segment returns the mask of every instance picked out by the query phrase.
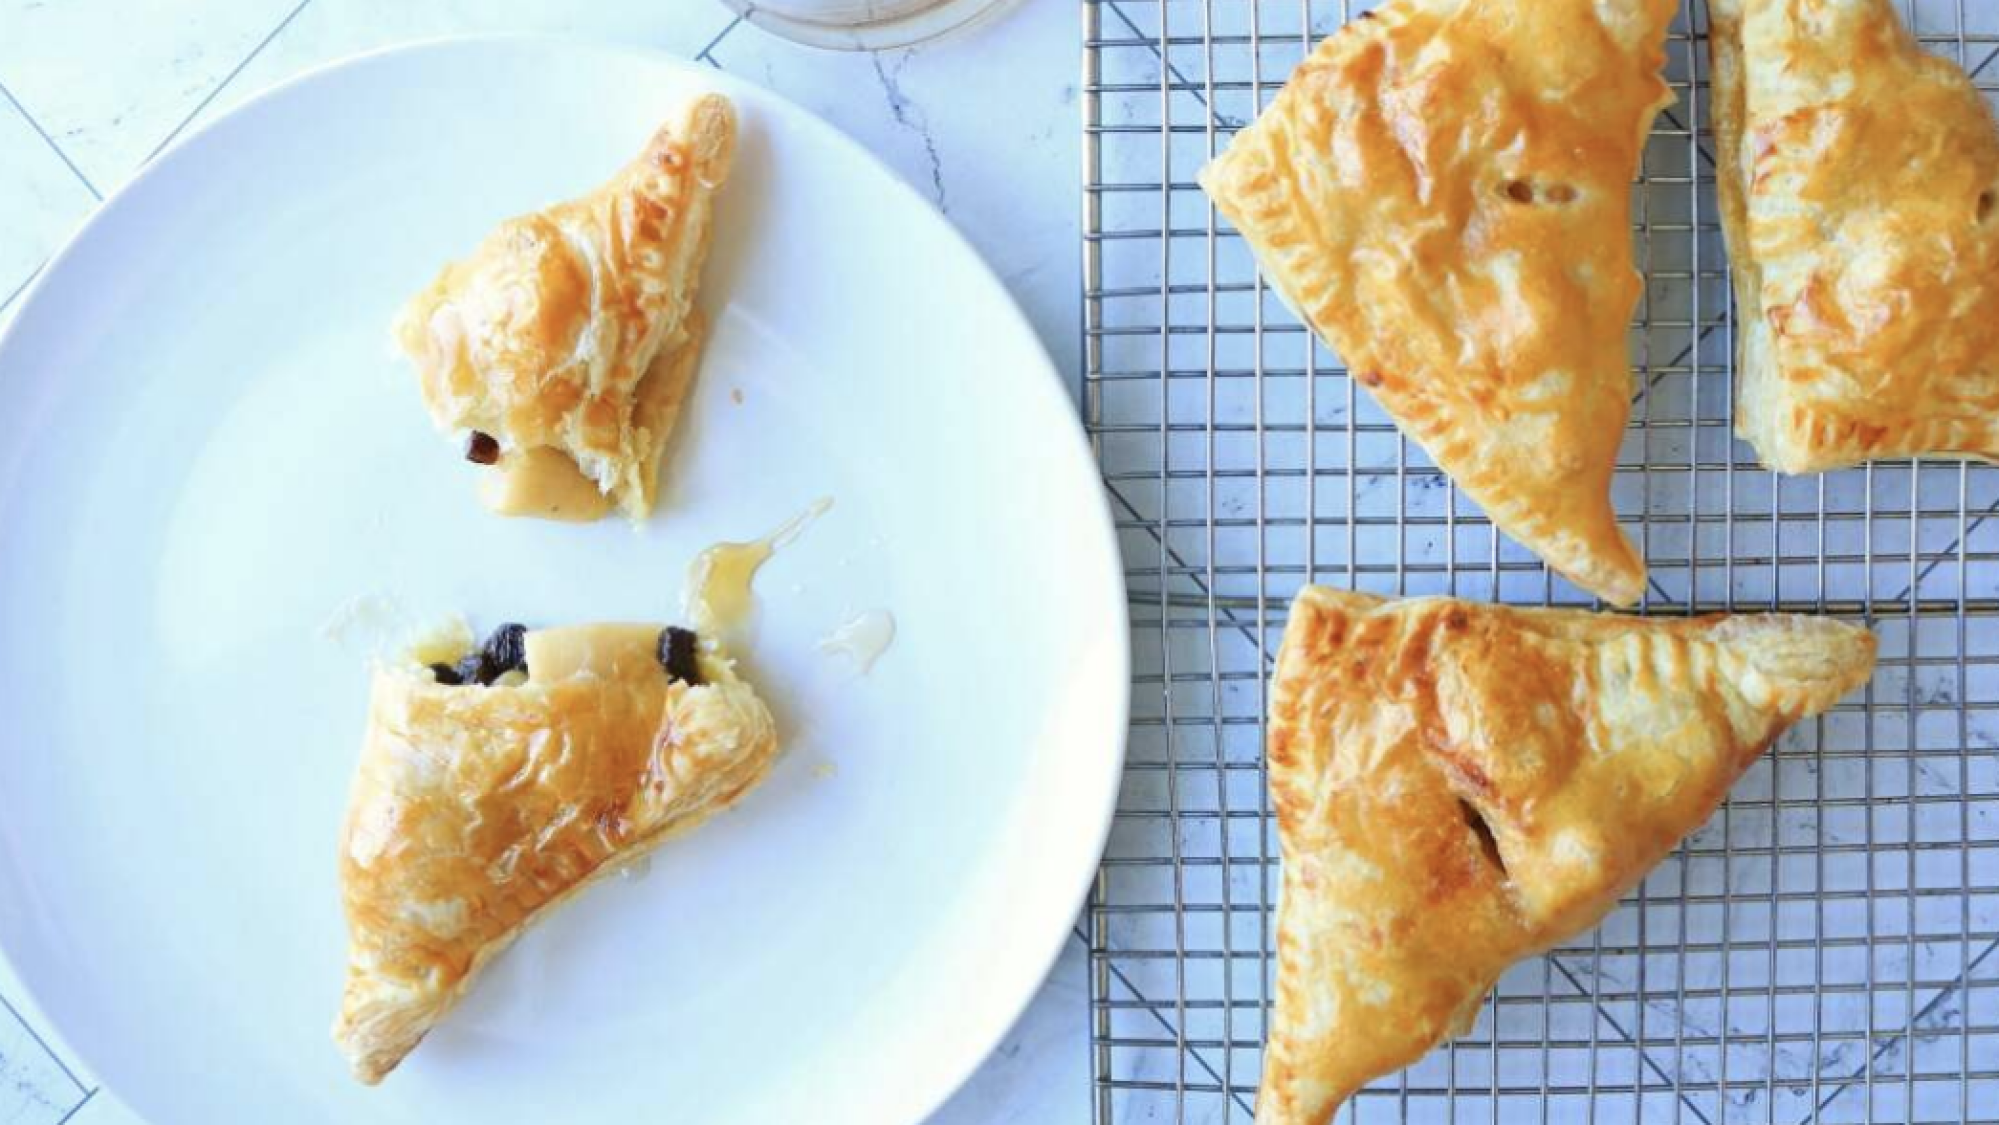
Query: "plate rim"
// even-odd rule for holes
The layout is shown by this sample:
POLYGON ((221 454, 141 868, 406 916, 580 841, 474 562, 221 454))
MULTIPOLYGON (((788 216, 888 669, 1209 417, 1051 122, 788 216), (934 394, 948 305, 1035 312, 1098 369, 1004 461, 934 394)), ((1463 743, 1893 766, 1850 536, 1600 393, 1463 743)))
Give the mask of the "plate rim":
MULTIPOLYGON (((1079 854, 1072 877, 1073 914, 1079 914, 1088 902, 1114 822, 1128 749, 1132 697, 1129 598, 1113 511, 1076 401, 1044 338, 988 260, 952 220, 886 162, 844 130, 793 99, 751 79, 717 67, 705 69, 662 48, 586 34, 554 32, 483 32, 426 36, 384 44, 317 63, 261 89, 209 119, 183 131, 109 192, 45 260, 19 295, 8 323, 0 327, 0 387, 9 382, 8 361, 47 288, 113 212, 221 128, 251 111, 336 75, 402 56, 497 47, 611 55, 686 74, 726 94, 734 87, 749 89, 779 106, 792 126, 801 126, 880 175, 899 200, 896 208, 919 215, 956 249, 966 268, 992 291, 988 313, 1004 317, 1011 330, 1032 342, 1042 370, 1020 376, 1025 393, 1049 397, 1053 415, 1065 420, 1060 437, 1050 434, 1041 455, 1070 461, 1091 486, 1086 506, 1094 515, 1087 540, 1065 539, 1064 551, 1097 557, 1102 572, 1091 578, 1076 567, 1079 580, 1103 586, 1105 622, 1118 642, 1104 646, 1115 681, 1103 702, 1114 734, 1101 759, 1103 795, 1095 823, 1074 834, 1079 854)), ((1040 955, 1023 959, 1037 968, 1027 986, 1007 1005, 1008 1018, 977 1038, 980 1048, 959 1062, 935 1069, 939 1079, 911 1123, 924 1122, 945 1105, 985 1065, 1041 992, 1076 927, 1073 918, 1051 928, 1040 955)), ((39 1012, 72 1055, 96 1075, 100 1071, 45 1004, 46 991, 16 969, 17 993, 39 1012)), ((142 1111, 99 1075, 100 1084, 136 1113, 142 1111)), ((16 967, 0 934, 0 961, 16 967)))

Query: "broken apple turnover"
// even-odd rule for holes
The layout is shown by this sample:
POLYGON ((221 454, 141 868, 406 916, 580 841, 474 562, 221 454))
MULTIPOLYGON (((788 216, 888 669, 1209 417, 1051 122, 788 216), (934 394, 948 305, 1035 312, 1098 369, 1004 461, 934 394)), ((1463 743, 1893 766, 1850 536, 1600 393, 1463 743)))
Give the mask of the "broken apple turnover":
POLYGON ((537 630, 503 626, 481 647, 464 630, 427 642, 375 671, 367 728, 340 843, 339 874, 349 931, 347 981, 333 1036, 359 1079, 374 1084, 396 1066, 461 997, 487 963, 545 911, 735 802, 767 775, 779 748, 770 712, 718 647, 686 630, 649 624, 601 624, 537 630))
POLYGON ((503 222, 468 258, 448 265, 403 311, 396 326, 397 342, 418 368, 423 399, 439 428, 470 434, 466 456, 494 473, 482 490, 487 506, 501 513, 574 521, 597 519, 615 505, 634 521, 645 518, 655 506, 660 461, 698 365, 705 330, 694 299, 710 235, 715 195, 729 174, 735 150, 736 118, 727 98, 706 93, 688 103, 626 168, 587 196, 503 222))

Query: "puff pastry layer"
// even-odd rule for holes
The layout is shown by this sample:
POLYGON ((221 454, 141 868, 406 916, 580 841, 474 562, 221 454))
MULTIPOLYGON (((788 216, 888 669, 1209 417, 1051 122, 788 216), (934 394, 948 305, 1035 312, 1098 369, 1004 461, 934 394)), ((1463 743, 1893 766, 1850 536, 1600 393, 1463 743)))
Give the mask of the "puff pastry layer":
POLYGON ((1508 965, 1592 926, 1686 834, 1705 822, 1736 778, 1787 725, 1827 708, 1869 677, 1876 643, 1864 629, 1813 617, 1751 616, 1672 620, 1509 608, 1440 598, 1400 601, 1307 587, 1293 605, 1271 689, 1268 766, 1283 855, 1275 1001, 1256 1116, 1259 1125, 1320 1125, 1365 1082, 1408 1064, 1469 1026, 1483 997, 1508 965))
POLYGON ((475 430, 496 436, 509 458, 542 446, 558 451, 634 520, 652 511, 658 463, 695 367, 701 336, 693 304, 711 227, 714 196, 731 170, 737 125, 731 104, 718 94, 698 96, 660 130, 637 159, 589 195, 502 223, 468 258, 449 265, 401 312, 395 336, 418 369, 424 399, 436 425, 449 430, 475 430))
POLYGON ((1272 105, 1200 174, 1203 188, 1246 238, 1275 290, 1340 356, 1402 428, 1506 531, 1580 586, 1616 604, 1632 604, 1643 592, 1644 564, 1618 527, 1608 494, 1633 392, 1627 334, 1642 283, 1633 266, 1630 190, 1652 120, 1672 98, 1659 73, 1676 0, 1396 0, 1331 35, 1297 68, 1272 105))
POLYGON ((1983 98, 1960 68, 1925 51, 1903 27, 1889 0, 1710 0, 1718 178, 1738 304, 1737 429, 1768 467, 1790 473, 1824 471, 1878 458, 1931 455, 1999 460, 1999 133, 1983 98))
POLYGON ((341 837, 339 871, 350 939, 346 986, 332 1035, 361 1081, 375 1083, 399 1063, 460 998, 484 966, 540 914, 660 843, 730 805, 765 776, 778 753, 772 718, 751 688, 713 650, 699 654, 700 685, 669 678, 658 659, 658 625, 594 625, 529 632, 526 637, 527 681, 512 687, 445 686, 417 659, 376 670, 368 726, 341 837))

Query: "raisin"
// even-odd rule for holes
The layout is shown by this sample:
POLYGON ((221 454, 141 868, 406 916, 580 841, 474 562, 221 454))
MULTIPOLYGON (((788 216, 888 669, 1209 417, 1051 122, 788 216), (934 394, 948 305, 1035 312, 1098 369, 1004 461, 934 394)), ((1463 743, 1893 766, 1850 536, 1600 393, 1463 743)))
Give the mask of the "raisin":
POLYGON ((661 632, 656 656, 670 678, 692 685, 702 684, 696 654, 697 638, 694 632, 670 625, 661 632))
POLYGON ((454 670, 461 683, 489 686, 498 676, 500 672, 491 668, 483 653, 474 651, 462 657, 454 670))
POLYGON ((510 622, 499 627, 489 636, 482 650, 485 659, 494 669, 493 678, 513 669, 527 670, 524 642, 526 626, 510 622))
POLYGON ((524 647, 525 626, 509 623, 496 628, 481 648, 463 656, 454 670, 461 683, 474 683, 483 687, 489 686, 509 671, 519 669, 525 673, 526 667, 524 647))
POLYGON ((501 450, 498 442, 493 436, 482 431, 473 431, 468 439, 465 454, 466 460, 483 465, 496 464, 500 457, 501 450))
POLYGON ((461 685, 464 681, 457 669, 448 664, 440 663, 435 663, 428 666, 438 684, 446 686, 454 686, 461 685))

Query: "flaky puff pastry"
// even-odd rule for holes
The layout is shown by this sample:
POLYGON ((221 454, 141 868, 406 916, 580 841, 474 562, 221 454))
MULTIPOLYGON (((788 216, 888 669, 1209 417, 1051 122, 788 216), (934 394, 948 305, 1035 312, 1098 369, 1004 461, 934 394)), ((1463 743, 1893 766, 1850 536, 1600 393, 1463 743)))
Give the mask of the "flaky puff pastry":
POLYGON ((641 519, 653 509, 658 461, 694 369, 701 340, 693 305, 712 223, 714 196, 729 174, 735 152, 736 120, 731 104, 721 95, 704 93, 659 130, 642 154, 612 179, 582 198, 503 222, 468 258, 451 264, 402 311, 396 337, 418 369, 425 404, 441 429, 482 431, 498 439, 509 460, 543 448, 558 452, 630 517, 641 519), (649 408, 670 399, 672 410, 649 408))
POLYGON ((1633 391, 1626 333, 1642 286, 1633 264, 1629 198, 1646 134, 1672 94, 1661 78, 1665 36, 1678 0, 1395 0, 1332 34, 1298 67, 1269 108, 1200 174, 1203 188, 1248 241, 1274 289, 1340 356, 1397 422, 1502 528, 1578 585, 1616 604, 1632 604, 1644 592, 1644 563, 1618 527, 1608 494, 1633 391))
POLYGON ((1283 857, 1274 1007, 1256 1116, 1259 1125, 1322 1125, 1365 1082, 1413 1062, 1443 1039, 1468 1029, 1483 998, 1508 965, 1591 927, 1685 835, 1706 821, 1740 773, 1793 721, 1824 710, 1869 677, 1876 643, 1866 630, 1817 617, 1745 616, 1674 620, 1501 607, 1439 598, 1398 601, 1307 587, 1293 605, 1271 689, 1268 768, 1283 857))
POLYGON ((1768 467, 1790 473, 1825 471, 1879 458, 1929 455, 1999 460, 1999 134, 1986 103, 1962 69, 1925 51, 1902 25, 1889 0, 1710 0, 1718 181, 1738 303, 1737 429, 1768 467))
POLYGON ((668 677, 657 657, 658 625, 593 625, 527 633, 527 681, 515 686, 444 686, 417 660, 376 670, 368 726, 340 843, 339 870, 350 939, 346 987, 332 1035, 360 1080, 374 1084, 396 1066, 455 1004, 485 965, 541 914, 587 885, 733 803, 766 775, 778 751, 771 714, 719 654, 701 654, 699 686, 668 677))

